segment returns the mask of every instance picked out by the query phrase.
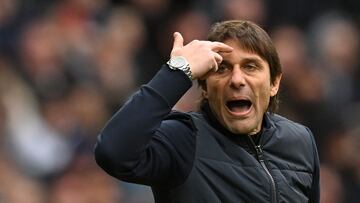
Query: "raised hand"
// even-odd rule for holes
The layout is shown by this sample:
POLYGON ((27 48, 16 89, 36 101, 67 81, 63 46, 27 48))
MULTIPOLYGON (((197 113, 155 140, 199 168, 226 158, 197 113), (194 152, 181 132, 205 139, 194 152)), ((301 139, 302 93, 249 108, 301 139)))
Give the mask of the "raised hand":
POLYGON ((195 40, 192 41, 188 44, 184 46, 184 40, 181 34, 175 31, 174 36, 174 42, 173 47, 171 53, 171 57, 178 56, 182 56, 186 58, 189 63, 192 74, 193 79, 201 78, 202 77, 212 70, 217 71, 218 65, 222 62, 223 58, 219 53, 224 52, 232 52, 233 48, 225 44, 220 42, 216 42, 195 40))

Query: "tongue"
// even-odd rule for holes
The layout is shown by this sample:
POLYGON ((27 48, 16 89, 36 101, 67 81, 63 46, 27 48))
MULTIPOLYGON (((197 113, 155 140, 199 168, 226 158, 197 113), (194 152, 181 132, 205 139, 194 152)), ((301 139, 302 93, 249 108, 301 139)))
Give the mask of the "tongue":
POLYGON ((249 102, 243 102, 239 101, 237 102, 232 102, 228 105, 230 110, 234 112, 239 112, 239 113, 247 111, 250 107, 251 106, 247 103, 249 102))
POLYGON ((244 112, 248 110, 249 108, 249 107, 245 105, 243 106, 234 106, 230 108, 231 111, 236 112, 244 112))

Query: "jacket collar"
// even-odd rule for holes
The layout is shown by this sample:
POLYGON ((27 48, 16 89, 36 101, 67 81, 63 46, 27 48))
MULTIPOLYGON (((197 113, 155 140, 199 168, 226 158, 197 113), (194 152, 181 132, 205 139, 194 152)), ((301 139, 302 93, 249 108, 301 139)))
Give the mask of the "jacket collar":
MULTIPOLYGON (((248 145, 248 136, 244 134, 235 134, 231 132, 220 123, 215 116, 211 110, 211 109, 207 101, 201 105, 200 109, 205 118, 210 124, 212 126, 222 134, 234 142, 242 146, 245 144, 248 145)), ((263 117, 263 124, 261 131, 254 136, 256 136, 255 143, 259 143, 263 145, 265 140, 266 141, 270 138, 275 125, 272 119, 271 120, 272 114, 268 112, 266 112, 263 117)))

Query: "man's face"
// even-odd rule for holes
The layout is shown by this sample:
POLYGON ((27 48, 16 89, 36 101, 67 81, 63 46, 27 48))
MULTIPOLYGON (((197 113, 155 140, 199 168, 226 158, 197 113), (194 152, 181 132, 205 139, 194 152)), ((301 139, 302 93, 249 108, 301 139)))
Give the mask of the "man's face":
POLYGON ((271 97, 276 95, 279 87, 281 76, 277 77, 273 84, 271 85, 269 64, 258 55, 244 50, 240 48, 236 40, 227 40, 224 42, 235 49, 229 53, 222 53, 223 61, 219 66, 218 71, 210 73, 206 80, 206 88, 203 93, 204 97, 208 99, 210 107, 218 120, 221 124, 233 133, 238 134, 255 134, 261 130, 263 115, 267 110, 269 103, 271 97))

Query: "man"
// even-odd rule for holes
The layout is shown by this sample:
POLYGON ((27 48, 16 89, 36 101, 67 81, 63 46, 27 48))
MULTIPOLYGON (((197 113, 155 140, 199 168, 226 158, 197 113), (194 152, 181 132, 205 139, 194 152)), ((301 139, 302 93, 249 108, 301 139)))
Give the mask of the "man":
POLYGON ((151 186, 156 202, 177 202, 181 203, 204 202, 210 203, 221 202, 319 202, 319 162, 315 143, 311 132, 305 127, 273 113, 276 107, 278 90, 281 78, 281 68, 276 51, 267 33, 254 23, 246 21, 226 21, 213 25, 207 41, 195 40, 184 46, 182 36, 178 33, 174 33, 174 43, 170 59, 148 84, 141 87, 113 117, 102 131, 95 149, 96 162, 108 173, 121 180, 151 186), (171 112, 172 108, 181 97, 192 85, 191 80, 199 80, 202 91, 203 99, 200 111, 191 113, 171 112))

